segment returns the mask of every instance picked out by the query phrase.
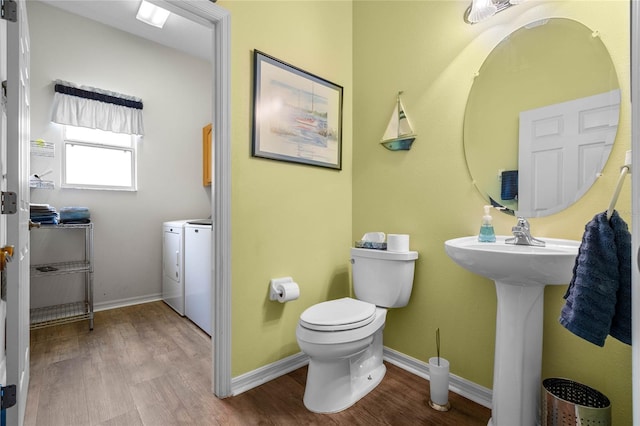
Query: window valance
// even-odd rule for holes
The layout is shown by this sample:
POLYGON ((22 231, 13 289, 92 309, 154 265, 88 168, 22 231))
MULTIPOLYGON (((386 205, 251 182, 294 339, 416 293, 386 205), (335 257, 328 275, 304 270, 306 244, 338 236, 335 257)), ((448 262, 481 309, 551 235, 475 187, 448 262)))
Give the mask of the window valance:
POLYGON ((144 135, 143 117, 142 113, 143 105, 140 98, 87 86, 80 86, 57 79, 54 83, 54 97, 52 121, 61 124, 98 129, 119 133, 138 135, 144 135))

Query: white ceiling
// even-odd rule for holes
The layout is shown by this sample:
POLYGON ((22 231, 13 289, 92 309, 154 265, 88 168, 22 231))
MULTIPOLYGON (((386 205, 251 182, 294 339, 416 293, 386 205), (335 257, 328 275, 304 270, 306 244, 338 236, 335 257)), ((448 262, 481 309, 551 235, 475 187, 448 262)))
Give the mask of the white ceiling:
POLYGON ((40 0, 44 3, 139 36, 203 59, 211 60, 212 44, 212 30, 204 26, 172 13, 162 29, 154 27, 138 21, 135 17, 141 0, 40 0))

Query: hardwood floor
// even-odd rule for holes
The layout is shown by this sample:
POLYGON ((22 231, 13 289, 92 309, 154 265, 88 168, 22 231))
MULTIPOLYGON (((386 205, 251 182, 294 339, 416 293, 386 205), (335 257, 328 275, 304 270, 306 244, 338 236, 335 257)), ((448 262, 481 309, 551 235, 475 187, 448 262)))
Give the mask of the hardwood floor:
POLYGON ((387 363, 388 371, 382 383, 367 396, 345 411, 329 415, 314 414, 305 409, 302 400, 306 378, 306 367, 295 371, 235 397, 220 400, 210 393, 210 338, 187 319, 180 317, 162 301, 96 313, 94 330, 90 333, 86 322, 76 323, 33 331, 31 338, 31 377, 25 426, 86 426, 240 425, 486 425, 490 416, 490 410, 450 392, 451 411, 444 413, 437 412, 427 406, 428 382, 399 368, 387 363))

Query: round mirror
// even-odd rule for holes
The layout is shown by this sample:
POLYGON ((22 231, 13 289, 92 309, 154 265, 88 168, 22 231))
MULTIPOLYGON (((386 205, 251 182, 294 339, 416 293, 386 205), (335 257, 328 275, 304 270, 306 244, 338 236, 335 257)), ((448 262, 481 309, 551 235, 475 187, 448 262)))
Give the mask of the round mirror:
POLYGON ((476 186, 488 202, 511 214, 526 217, 545 216, 562 210, 578 200, 591 186, 604 167, 614 142, 619 118, 620 90, 614 66, 606 48, 597 33, 578 22, 563 18, 551 18, 532 23, 517 30, 500 42, 487 57, 474 80, 467 103, 464 120, 464 148, 468 168, 476 186))

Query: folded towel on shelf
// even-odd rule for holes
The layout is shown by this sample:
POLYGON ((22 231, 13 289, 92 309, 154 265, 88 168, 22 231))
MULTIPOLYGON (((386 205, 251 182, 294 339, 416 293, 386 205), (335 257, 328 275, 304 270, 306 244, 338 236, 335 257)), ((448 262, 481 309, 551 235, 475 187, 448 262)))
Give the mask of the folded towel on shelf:
POLYGON ((90 213, 88 207, 62 207, 60 210, 60 221, 63 223, 90 223, 90 213))
POLYGON ((40 204, 30 203, 30 218, 32 222, 36 222, 42 224, 58 224, 59 217, 56 209, 48 204, 40 204))
POLYGON ((51 224, 56 225, 60 222, 59 221, 57 214, 56 215, 48 216, 44 216, 36 218, 31 217, 31 221, 36 223, 45 224, 51 224))
POLYGON ((56 212, 56 208, 48 204, 39 204, 31 203, 30 206, 30 212, 33 213, 45 213, 56 212))
MULTIPOLYGON (((630 261, 630 246, 625 241, 624 230, 627 226, 615 211, 610 222, 606 216, 606 211, 597 215, 585 226, 585 230, 573 270, 573 277, 565 296, 566 302, 559 319, 560 323, 570 331, 590 342, 599 346, 604 346, 605 339, 611 331, 613 318, 617 314, 619 293, 622 281, 627 279, 621 277, 621 272, 630 276, 630 265, 621 267, 621 263, 626 258, 630 261)), ((625 315, 621 312, 620 321, 624 324, 625 315)))

